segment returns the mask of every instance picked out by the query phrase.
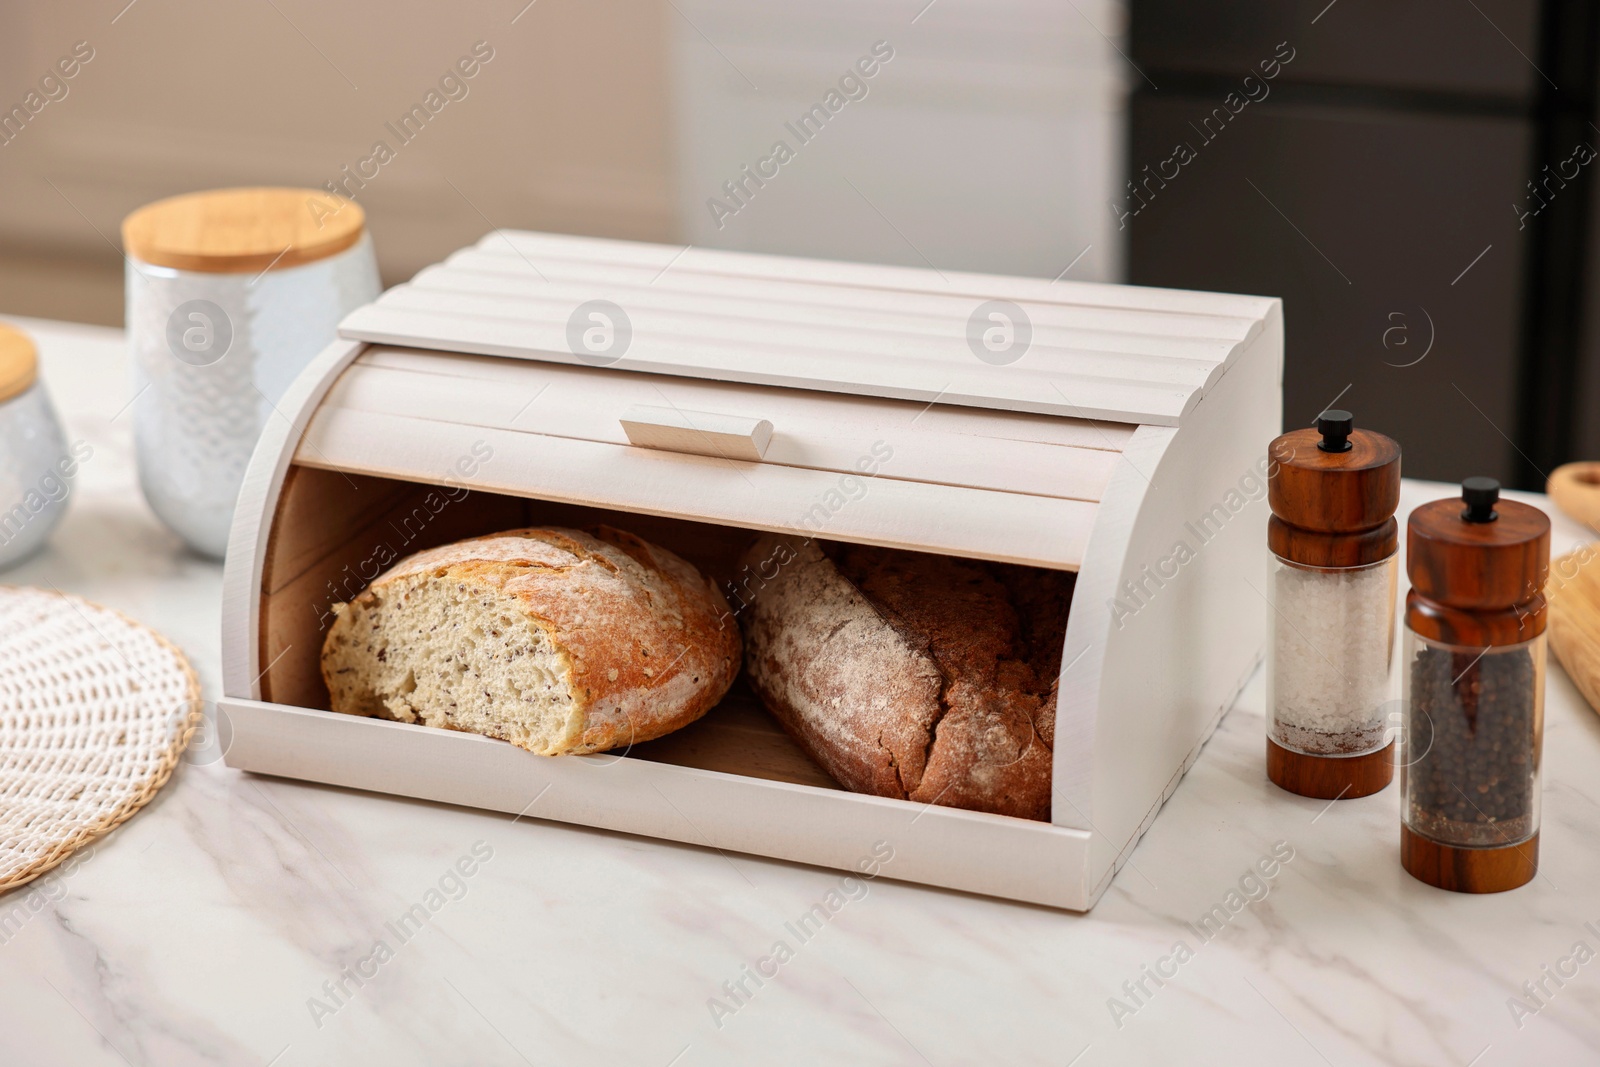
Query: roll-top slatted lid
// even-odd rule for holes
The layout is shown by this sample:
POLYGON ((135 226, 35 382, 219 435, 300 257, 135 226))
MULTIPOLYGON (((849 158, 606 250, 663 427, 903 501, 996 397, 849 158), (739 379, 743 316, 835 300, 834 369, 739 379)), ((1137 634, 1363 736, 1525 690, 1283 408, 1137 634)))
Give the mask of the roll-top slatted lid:
POLYGON ((1274 299, 814 260, 513 231, 497 231, 347 317, 339 332, 346 338, 412 347, 717 380, 1138 424, 1176 426, 1268 321, 1274 299))

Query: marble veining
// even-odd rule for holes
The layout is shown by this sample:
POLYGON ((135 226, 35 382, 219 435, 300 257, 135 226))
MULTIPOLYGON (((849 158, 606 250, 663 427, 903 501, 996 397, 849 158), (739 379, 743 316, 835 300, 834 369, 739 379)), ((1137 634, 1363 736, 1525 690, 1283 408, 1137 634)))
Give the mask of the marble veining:
MULTIPOLYGON (((1332 804, 1287 796, 1264 780, 1262 678, 1254 678, 1094 912, 1082 916, 877 880, 802 943, 785 926, 839 885, 840 873, 556 824, 241 775, 199 747, 155 803, 52 881, 31 914, 23 891, 0 899, 0 1063, 21 1065, 608 1064, 993 1064, 1442 1065, 1448 1067, 1600 1063, 1600 961, 1589 963, 1520 1019, 1507 1004, 1584 941, 1600 952, 1600 848, 1600 723, 1554 664, 1548 682, 1542 874, 1527 888, 1494 897, 1453 896, 1412 881, 1399 867, 1398 791, 1332 804), (1294 855, 1207 939, 1194 925, 1282 842, 1294 855), (734 1004, 725 987, 785 938, 795 950, 776 973, 734 1004), (444 901, 402 941, 390 926, 433 889, 444 901), (440 879, 478 844, 493 855, 444 891, 440 879), (1145 980, 1136 1005, 1125 988, 1166 959, 1169 978, 1145 980)), ((92 445, 67 517, 47 550, 0 580, 60 587, 117 608, 164 631, 193 657, 209 700, 219 694, 219 567, 186 551, 151 515, 134 486, 125 348, 117 331, 28 322, 41 343, 43 373, 73 440, 92 445)), ((1408 482, 1401 511, 1445 490, 1408 482)), ((1556 545, 1582 543, 1582 531, 1558 517, 1556 545)), ((1260 609, 1246 589, 1239 610, 1260 609)))

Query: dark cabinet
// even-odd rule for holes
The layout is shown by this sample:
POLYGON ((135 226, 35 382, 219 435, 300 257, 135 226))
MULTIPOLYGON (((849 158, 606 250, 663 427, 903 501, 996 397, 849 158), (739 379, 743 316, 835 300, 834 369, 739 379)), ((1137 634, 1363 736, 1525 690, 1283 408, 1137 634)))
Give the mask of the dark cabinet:
POLYGON ((1538 51, 1540 5, 1523 0, 1295 0, 1134 0, 1130 52, 1140 65, 1167 74, 1216 74, 1243 77, 1285 41, 1299 54, 1282 72, 1285 82, 1364 89, 1415 90, 1470 97, 1530 100, 1540 78, 1532 59, 1538 51))
POLYGON ((1285 422, 1305 426, 1335 400, 1404 445, 1406 474, 1449 481, 1480 473, 1532 488, 1589 435, 1600 441, 1600 418, 1585 415, 1578 371, 1592 363, 1590 395, 1600 396, 1600 356, 1582 358, 1579 327, 1588 259, 1589 162, 1600 134, 1583 126, 1591 116, 1594 25, 1571 14, 1594 4, 1574 4, 1557 19, 1542 5, 1500 0, 1313 0, 1134 0, 1129 55, 1142 73, 1131 99, 1125 199, 1111 207, 1123 225, 1131 283, 1280 295, 1286 314, 1285 422))
POLYGON ((1407 474, 1448 480, 1479 472, 1509 480, 1514 472, 1508 438, 1515 430, 1524 235, 1508 206, 1516 199, 1530 145, 1528 123, 1519 119, 1395 114, 1363 109, 1266 102, 1248 107, 1209 143, 1196 133, 1196 116, 1208 113, 1204 96, 1148 96, 1133 101, 1132 171, 1142 176, 1146 160, 1165 161, 1179 144, 1193 145, 1196 156, 1163 186, 1153 181, 1137 214, 1124 219, 1135 283, 1283 296, 1286 320, 1285 419, 1289 426, 1308 425, 1334 400, 1356 412, 1361 423, 1402 440, 1407 474))

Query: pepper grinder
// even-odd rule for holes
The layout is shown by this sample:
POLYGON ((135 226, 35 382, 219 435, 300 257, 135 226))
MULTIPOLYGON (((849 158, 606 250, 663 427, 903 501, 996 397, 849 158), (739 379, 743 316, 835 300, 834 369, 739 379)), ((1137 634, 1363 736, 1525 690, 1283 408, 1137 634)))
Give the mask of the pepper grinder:
POLYGON ((1356 429, 1350 412, 1329 409, 1318 418, 1316 427, 1291 431, 1274 440, 1270 448, 1268 544, 1272 554, 1270 642, 1268 658, 1267 773, 1274 784, 1299 795, 1323 799, 1354 798, 1380 792, 1393 779, 1392 738, 1385 710, 1390 690, 1398 571, 1398 526, 1393 516, 1399 502, 1401 453, 1397 442, 1377 432, 1356 429))
POLYGON ((1415 510, 1408 521, 1407 568, 1412 587, 1406 602, 1406 764, 1402 772, 1402 864, 1409 873, 1430 885, 1461 892, 1486 893, 1512 889, 1531 881, 1537 870, 1547 611, 1544 588, 1549 568, 1550 520, 1541 510, 1523 503, 1499 500, 1499 484, 1489 477, 1464 480, 1461 499, 1436 500, 1415 510))

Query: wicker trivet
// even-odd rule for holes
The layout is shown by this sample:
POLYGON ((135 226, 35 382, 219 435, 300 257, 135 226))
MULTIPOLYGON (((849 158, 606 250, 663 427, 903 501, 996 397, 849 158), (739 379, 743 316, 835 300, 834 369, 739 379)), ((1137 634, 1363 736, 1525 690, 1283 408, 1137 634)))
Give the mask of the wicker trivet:
POLYGON ((200 718, 201 700, 198 678, 181 651, 159 635, 113 611, 68 594, 32 588, 0 587, 0 893, 48 872, 84 843, 127 820, 167 781, 200 718))

